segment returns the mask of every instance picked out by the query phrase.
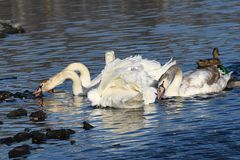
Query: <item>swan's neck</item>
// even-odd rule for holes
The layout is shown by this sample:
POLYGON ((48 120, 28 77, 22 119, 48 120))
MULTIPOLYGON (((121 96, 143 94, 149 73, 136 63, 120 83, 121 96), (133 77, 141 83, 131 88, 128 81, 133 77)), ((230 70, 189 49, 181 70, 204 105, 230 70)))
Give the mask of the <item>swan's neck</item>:
POLYGON ((73 71, 67 70, 63 70, 63 71, 57 74, 53 77, 49 79, 47 83, 49 87, 50 88, 54 88, 59 85, 63 83, 66 79, 72 80, 73 84, 72 85, 73 94, 76 95, 83 94, 83 91, 81 81, 78 75, 78 74, 73 71))
POLYGON ((90 73, 88 69, 84 64, 80 63, 73 63, 69 65, 63 70, 73 71, 76 72, 80 72, 80 79, 82 83, 83 87, 88 88, 93 87, 91 86, 95 85, 96 82, 94 81, 92 82, 90 77, 90 73))
POLYGON ((181 69, 178 67, 175 69, 175 75, 172 82, 166 90, 165 93, 166 96, 179 96, 179 92, 182 81, 183 78, 181 69))

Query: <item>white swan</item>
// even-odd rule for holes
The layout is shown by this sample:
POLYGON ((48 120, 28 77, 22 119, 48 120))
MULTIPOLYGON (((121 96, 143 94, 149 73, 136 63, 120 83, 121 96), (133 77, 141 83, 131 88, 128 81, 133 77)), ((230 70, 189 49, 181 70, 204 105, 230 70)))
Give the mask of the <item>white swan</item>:
POLYGON ((160 77, 158 84, 158 92, 157 96, 159 100, 162 96, 168 97, 177 96, 179 96, 186 97, 198 94, 204 94, 218 92, 222 91, 226 87, 229 80, 232 72, 225 74, 216 66, 213 66, 193 71, 183 77, 181 69, 176 65, 172 66, 170 69, 160 77))
MULTIPOLYGON (((94 86, 100 82, 101 78, 101 74, 98 75, 95 79, 91 80, 90 73, 88 69, 84 64, 80 63, 73 63, 69 65, 60 72, 55 75, 48 80, 41 83, 38 88, 33 94, 35 94, 35 96, 38 96, 43 92, 51 91, 52 89, 61 84, 67 79, 69 79, 73 81, 73 94, 76 95, 80 95, 86 94, 87 90, 83 90, 83 87, 87 89, 88 89, 94 86), (80 78, 77 73, 78 71, 80 74, 80 78)), ((106 51, 105 54, 105 61, 106 65, 113 61, 115 59, 115 55, 114 51, 106 51)))
POLYGON ((113 61, 106 66, 102 72, 101 82, 99 84, 97 88, 93 89, 88 92, 88 97, 92 104, 93 105, 101 106, 106 107, 106 106, 124 108, 139 107, 139 104, 149 104, 154 102, 156 98, 156 92, 157 94, 156 88, 158 77, 167 71, 172 65, 176 64, 176 62, 171 60, 162 66, 159 62, 151 60, 144 59, 140 56, 135 56, 133 57, 129 57, 122 60, 121 59, 117 59, 113 61))
MULTIPOLYGON (((140 56, 136 56, 134 57, 130 57, 122 60, 120 59, 110 60, 101 73, 99 77, 100 81, 99 85, 95 89, 91 89, 88 93, 88 97, 92 104, 105 107, 107 106, 114 107, 125 107, 131 105, 132 108, 136 102, 140 104, 145 104, 154 103, 156 96, 156 87, 158 78, 169 69, 173 65, 177 63, 171 59, 169 62, 162 66, 159 62, 150 60, 144 59, 140 56)), ((48 81, 41 83, 38 89, 35 93, 35 96, 43 92, 50 90, 64 82, 67 78, 73 81, 73 94, 75 95, 84 94, 82 86, 90 88, 94 85, 93 81, 90 81, 90 75, 88 70, 86 66, 82 64, 78 63, 76 68, 74 67, 68 67, 61 72, 52 77, 48 81), (74 72, 77 67, 81 73, 80 77, 74 72)))

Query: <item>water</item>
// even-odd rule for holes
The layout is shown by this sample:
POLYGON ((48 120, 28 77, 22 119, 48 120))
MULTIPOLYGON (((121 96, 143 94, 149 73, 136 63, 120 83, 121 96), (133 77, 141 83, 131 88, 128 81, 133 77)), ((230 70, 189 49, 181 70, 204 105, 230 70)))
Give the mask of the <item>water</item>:
MULTIPOLYGON (((0 19, 11 19, 17 22, 21 22, 27 32, 24 34, 12 35, 0 40, 0 59, 1 71, 0 78, 16 76, 17 79, 0 81, 1 90, 8 90, 13 92, 35 89, 41 80, 48 78, 59 71, 72 62, 82 62, 88 66, 93 78, 104 68, 104 50, 115 50, 118 57, 124 58, 130 55, 139 54, 146 58, 155 59, 163 63, 173 56, 185 71, 196 68, 195 62, 199 59, 211 57, 211 52, 214 47, 219 47, 223 64, 236 71, 235 75, 239 78, 240 24, 239 12, 240 4, 238 0, 227 1, 205 0, 197 2, 192 0, 182 1, 149 0, 145 2, 133 0, 129 1, 79 1, 75 0, 67 1, 60 0, 56 1, 8 1, 0 0, 0 19)), ((160 159, 239 159, 240 151, 240 107, 240 89, 234 89, 216 94, 192 98, 169 99, 137 109, 103 109, 91 107, 86 97, 72 97, 71 92, 71 83, 67 82, 56 89, 66 91, 52 95, 47 94, 43 101, 33 100, 19 100, 15 102, 6 102, 0 103, 0 120, 4 122, 0 127, 0 138, 11 136, 27 128, 34 130, 46 128, 71 128, 77 132, 71 138, 77 142, 72 146, 69 141, 63 141, 51 140, 39 145, 27 141, 9 146, 0 145, 1 159, 7 159, 9 149, 24 143, 29 144, 34 148, 26 159, 160 159), (29 121, 28 116, 15 119, 6 119, 6 113, 18 107, 25 107, 29 113, 42 108, 49 115, 46 121, 37 123, 29 121), (88 131, 82 129, 82 121, 88 121, 96 128, 88 131)))

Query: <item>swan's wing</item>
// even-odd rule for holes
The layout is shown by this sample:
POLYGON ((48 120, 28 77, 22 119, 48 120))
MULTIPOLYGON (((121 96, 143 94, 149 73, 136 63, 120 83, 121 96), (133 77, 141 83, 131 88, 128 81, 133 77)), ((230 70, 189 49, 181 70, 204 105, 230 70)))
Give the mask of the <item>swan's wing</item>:
POLYGON ((200 87, 206 84, 211 85, 214 83, 215 83, 219 80, 220 76, 220 74, 217 68, 215 67, 207 67, 209 68, 199 69, 185 76, 183 81, 186 81, 183 83, 187 83, 191 85, 200 87))
POLYGON ((181 93, 186 96, 189 95, 207 93, 218 92, 222 90, 226 87, 228 80, 230 79, 231 73, 224 75, 220 73, 217 67, 210 67, 202 69, 195 70, 197 71, 192 72, 184 77, 181 87, 181 93))

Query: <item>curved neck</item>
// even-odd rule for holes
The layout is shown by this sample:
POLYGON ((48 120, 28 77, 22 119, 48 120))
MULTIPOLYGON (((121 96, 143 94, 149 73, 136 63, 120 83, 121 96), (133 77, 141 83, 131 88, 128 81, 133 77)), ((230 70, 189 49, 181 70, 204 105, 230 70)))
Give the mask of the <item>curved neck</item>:
POLYGON ((68 65, 64 70, 80 72, 80 79, 82 83, 83 87, 88 88, 92 87, 95 83, 94 81, 92 82, 91 80, 90 73, 88 69, 84 64, 80 63, 73 63, 69 65, 68 65))
POLYGON ((72 85, 73 94, 76 95, 83 94, 83 91, 81 81, 78 75, 78 74, 73 71, 67 70, 63 70, 63 71, 57 74, 48 80, 50 81, 47 82, 49 86, 50 84, 52 89, 53 88, 61 84, 66 80, 68 80, 66 79, 72 80, 73 84, 72 85))
POLYGON ((165 93, 166 96, 179 96, 179 91, 182 81, 182 72, 180 68, 178 67, 180 66, 175 65, 169 69, 172 71, 171 77, 172 76, 173 76, 172 79, 173 79, 172 81, 166 90, 165 93))

